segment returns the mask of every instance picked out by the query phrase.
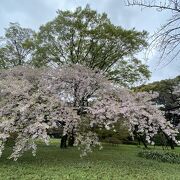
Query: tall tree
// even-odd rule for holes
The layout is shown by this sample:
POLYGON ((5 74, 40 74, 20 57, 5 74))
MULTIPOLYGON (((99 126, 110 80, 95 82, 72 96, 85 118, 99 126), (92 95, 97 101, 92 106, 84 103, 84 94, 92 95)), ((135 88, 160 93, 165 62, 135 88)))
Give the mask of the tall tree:
POLYGON ((150 76, 147 66, 136 60, 135 55, 140 51, 147 46, 146 38, 147 36, 147 31, 139 32, 134 29, 130 30, 126 30, 118 26, 113 25, 105 13, 99 14, 87 6, 84 8, 78 7, 74 12, 68 11, 58 11, 55 19, 40 27, 40 30, 36 37, 36 44, 37 46, 34 59, 34 64, 38 66, 46 64, 56 65, 69 64, 82 64, 92 69, 99 68, 112 79, 124 84, 132 84, 136 81, 145 79, 150 76), (126 68, 128 69, 128 74, 124 69, 126 68))
POLYGON ((33 50, 33 41, 34 31, 28 28, 23 28, 17 23, 10 23, 10 24, 9 28, 5 29, 5 37, 2 37, 0 52, 0 67, 1 67, 5 68, 19 65, 23 65, 23 64, 28 62, 31 58, 31 54, 33 50))
POLYGON ((159 11, 170 11, 172 14, 165 24, 161 26, 159 30, 153 35, 152 42, 152 47, 154 47, 154 46, 159 48, 159 52, 161 52, 160 58, 160 62, 164 61, 164 60, 168 61, 165 63, 167 64, 174 60, 174 59, 178 60, 180 56, 180 7, 180 1, 178 0, 162 0, 164 1, 156 0, 127 0, 127 4, 130 6, 139 6, 143 8, 154 8, 158 10, 159 11))

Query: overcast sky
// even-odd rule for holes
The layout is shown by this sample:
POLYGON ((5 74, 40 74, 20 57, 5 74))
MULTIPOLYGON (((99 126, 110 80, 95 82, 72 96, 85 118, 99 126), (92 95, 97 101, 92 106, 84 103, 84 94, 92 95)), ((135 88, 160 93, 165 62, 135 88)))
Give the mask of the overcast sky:
MULTIPOLYGON (((58 9, 65 10, 73 10, 79 6, 83 6, 83 7, 87 4, 89 4, 91 8, 96 10, 101 13, 102 12, 106 12, 113 23, 128 29, 130 29, 134 27, 138 30, 145 30, 152 34, 154 32, 159 28, 161 24, 165 23, 167 19, 171 15, 166 12, 158 12, 152 9, 146 9, 141 11, 141 9, 137 7, 126 7, 123 0, 0 0, 0 36, 4 35, 4 28, 8 27, 9 22, 18 22, 22 26, 31 28, 38 31, 39 26, 51 20, 56 16, 56 12, 58 9)), ((165 79, 172 78, 180 74, 180 64, 177 60, 165 67, 157 66, 158 62, 159 61, 157 57, 156 52, 148 58, 147 64, 149 65, 152 72, 151 82, 153 81, 165 79)))

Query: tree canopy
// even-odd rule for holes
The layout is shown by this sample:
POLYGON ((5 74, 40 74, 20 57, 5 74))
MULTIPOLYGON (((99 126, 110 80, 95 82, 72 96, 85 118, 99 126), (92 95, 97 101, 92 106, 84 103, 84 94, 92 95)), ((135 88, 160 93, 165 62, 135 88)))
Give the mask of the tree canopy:
POLYGON ((141 81, 150 77, 150 73, 148 70, 146 65, 136 58, 136 54, 142 50, 147 46, 146 38, 148 33, 144 31, 140 32, 134 29, 128 30, 122 28, 122 27, 113 25, 105 13, 100 14, 86 6, 84 9, 79 7, 74 11, 58 11, 55 19, 40 27, 40 29, 36 36, 36 50, 34 54, 33 62, 36 66, 49 65, 53 65, 55 66, 65 64, 81 64, 93 69, 97 68, 101 70, 111 79, 124 85, 132 85, 134 82, 141 81))
POLYGON ((29 28, 23 28, 17 23, 10 23, 10 26, 5 31, 5 36, 0 38, 2 39, 0 49, 0 68, 7 68, 19 65, 30 64, 37 67, 48 66, 61 66, 65 64, 81 64, 93 69, 98 69, 103 71, 108 78, 115 81, 124 86, 131 86, 138 82, 142 83, 150 77, 150 72, 147 65, 143 64, 142 61, 137 58, 137 54, 145 48, 147 47, 147 32, 145 31, 139 32, 134 29, 126 30, 119 26, 113 25, 105 13, 100 14, 96 11, 92 9, 88 5, 84 8, 79 7, 74 11, 57 11, 57 17, 53 20, 40 27, 38 32, 35 32, 29 28))
POLYGON ((13 148, 13 152, 10 157, 17 160, 26 150, 32 150, 34 156, 37 148, 36 139, 40 139, 48 143, 49 139, 48 132, 51 129, 57 128, 62 125, 63 131, 63 135, 70 135, 74 130, 75 145, 82 148, 82 155, 86 155, 86 153, 91 151, 91 146, 100 145, 95 129, 99 128, 114 129, 116 128, 115 124, 122 121, 122 116, 125 120, 125 125, 128 129, 129 133, 133 136, 135 132, 143 135, 149 143, 153 143, 153 137, 160 129, 173 141, 178 143, 175 138, 178 132, 172 124, 165 119, 161 111, 158 110, 151 100, 155 98, 156 94, 150 94, 146 92, 140 93, 134 93, 124 88, 114 85, 112 81, 108 81, 101 73, 87 68, 81 65, 70 65, 55 69, 51 68, 38 69, 30 67, 22 66, 17 67, 6 70, 0 71, 0 152, 4 151, 4 145, 11 136, 15 136, 15 144, 13 148))
POLYGON ((180 91, 179 93, 180 85, 180 76, 175 77, 177 78, 172 79, 168 79, 155 82, 144 85, 134 88, 137 91, 141 91, 141 92, 145 91, 150 92, 157 92, 159 93, 158 104, 163 104, 165 109, 167 110, 170 109, 177 107, 179 107, 180 109, 180 91))
POLYGON ((180 76, 175 77, 177 78, 171 79, 163 80, 151 83, 134 88, 136 91, 145 92, 158 92, 159 95, 158 96, 155 100, 155 101, 161 110, 164 111, 166 119, 170 121, 176 126, 179 126, 180 124, 180 76))
POLYGON ((24 64, 31 60, 31 54, 33 50, 33 37, 35 32, 29 28, 23 28, 17 23, 10 23, 10 24, 9 28, 5 29, 5 37, 1 37, 0 59, 0 68, 6 68, 24 64))

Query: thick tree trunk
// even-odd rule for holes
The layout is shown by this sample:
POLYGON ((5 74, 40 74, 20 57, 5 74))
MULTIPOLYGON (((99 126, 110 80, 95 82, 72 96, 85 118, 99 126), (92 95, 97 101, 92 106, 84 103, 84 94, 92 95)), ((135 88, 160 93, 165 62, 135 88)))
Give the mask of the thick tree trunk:
POLYGON ((169 138, 168 143, 170 145, 171 149, 172 149, 176 148, 174 147, 174 143, 171 138, 170 140, 169 138))
POLYGON ((63 136, 62 135, 60 146, 60 148, 67 148, 67 134, 63 136))

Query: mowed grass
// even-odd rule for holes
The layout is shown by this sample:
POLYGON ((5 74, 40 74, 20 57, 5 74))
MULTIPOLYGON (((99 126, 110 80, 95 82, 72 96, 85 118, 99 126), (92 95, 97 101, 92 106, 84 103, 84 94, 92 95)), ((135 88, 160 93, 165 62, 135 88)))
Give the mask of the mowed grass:
MULTIPOLYGON (((13 180, 64 180, 68 179, 87 180, 99 179, 106 180, 118 180, 122 179, 126 180, 131 179, 131 180, 135 179, 152 180, 156 179, 165 180, 167 179, 172 180, 180 180, 180 164, 175 164, 163 163, 145 159, 138 157, 137 154, 141 149, 136 146, 130 145, 122 145, 114 146, 107 144, 105 144, 103 149, 100 151, 96 149, 93 153, 84 158, 80 158, 79 154, 80 152, 75 148, 70 148, 62 150, 59 147, 58 141, 53 140, 52 144, 49 147, 42 144, 39 145, 36 158, 32 156, 31 152, 24 153, 24 156, 19 159, 15 162, 12 160, 7 159, 7 158, 11 151, 8 147, 5 152, 0 160, 0 180, 4 180, 8 179, 13 180)), ((176 151, 180 153, 180 148, 176 148, 175 152, 176 151)))

